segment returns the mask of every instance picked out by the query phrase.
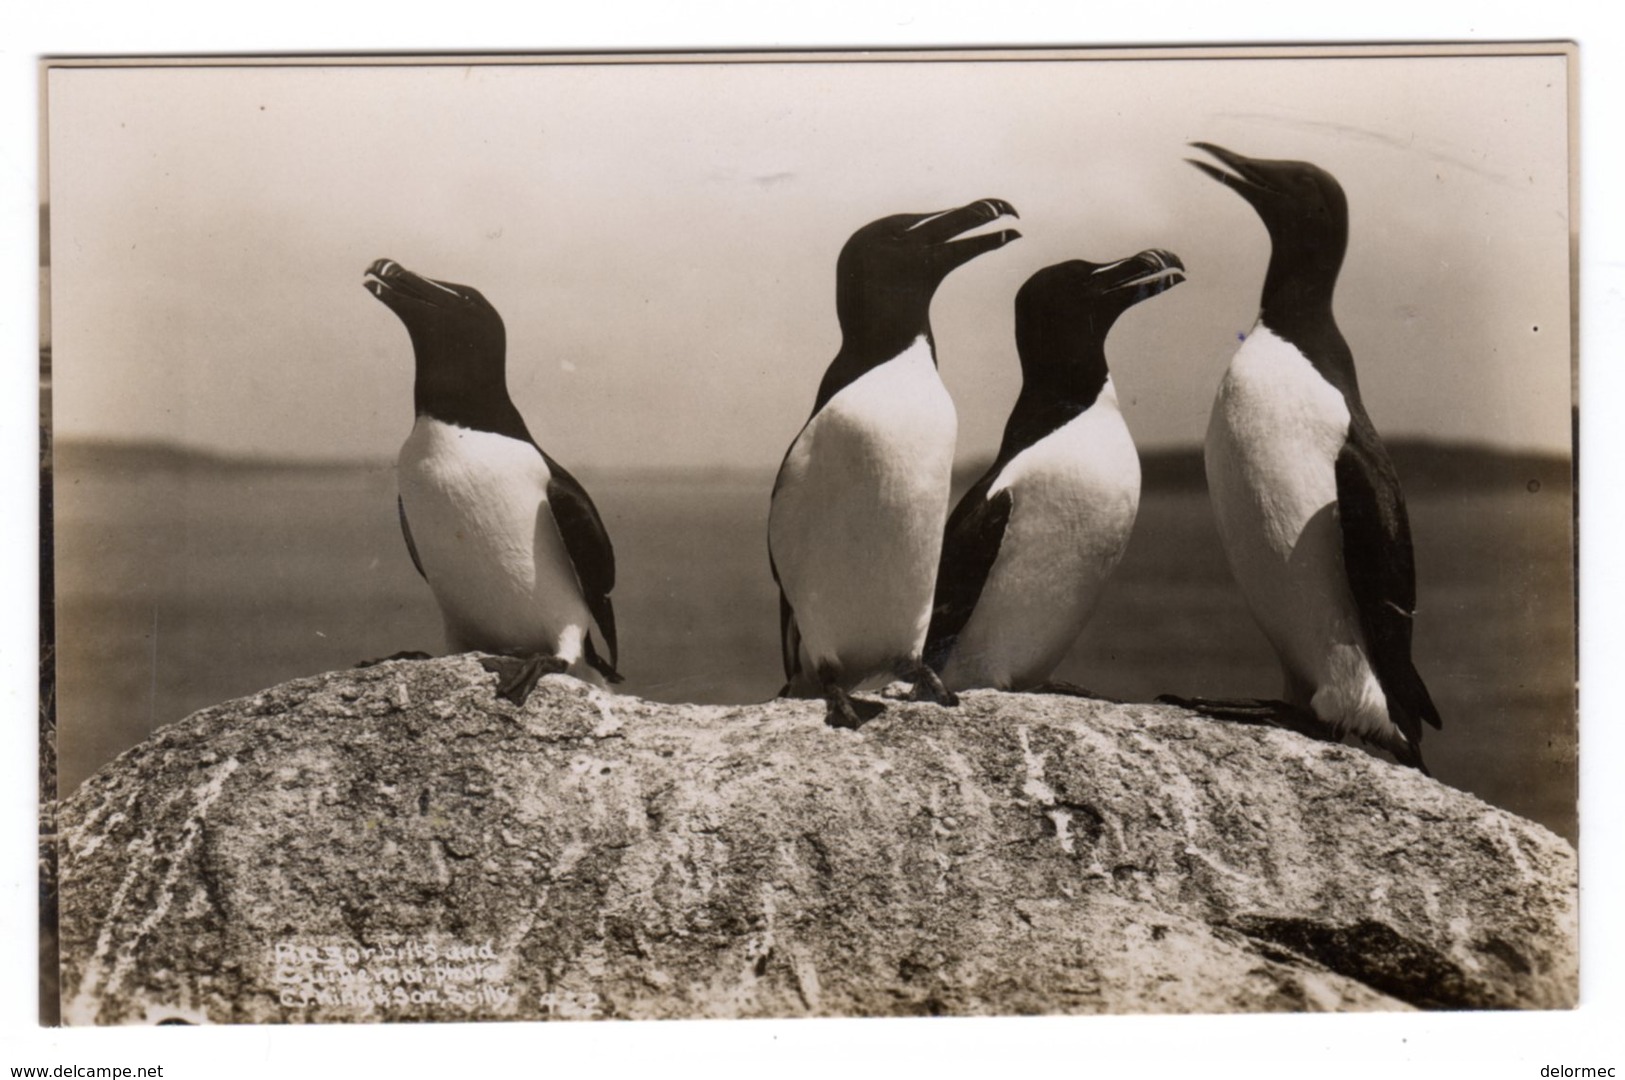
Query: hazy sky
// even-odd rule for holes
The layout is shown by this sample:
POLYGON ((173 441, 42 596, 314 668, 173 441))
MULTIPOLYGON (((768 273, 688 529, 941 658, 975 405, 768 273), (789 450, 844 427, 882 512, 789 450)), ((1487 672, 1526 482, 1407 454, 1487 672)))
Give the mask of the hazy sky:
POLYGON ((1107 347, 1130 425, 1142 447, 1199 442, 1217 379, 1254 315, 1268 250, 1265 230, 1246 203, 1183 162, 1196 138, 1255 156, 1309 158, 1338 176, 1350 198, 1353 232, 1336 308, 1380 432, 1564 450, 1570 430, 1567 74, 1561 57, 1489 58, 176 68, 52 70, 48 90, 55 423, 60 436, 163 438, 229 453, 381 458, 392 456, 411 424, 412 353, 403 326, 361 287, 367 264, 385 255, 418 272, 479 287, 506 319, 511 392, 540 442, 569 466, 681 464, 773 467, 804 418, 839 337, 833 306, 835 256, 851 231, 888 212, 937 210, 994 195, 1018 206, 1024 238, 955 272, 939 292, 932 314, 942 372, 960 410, 962 459, 991 453, 1019 383, 1012 333, 1012 298, 1031 272, 1068 257, 1107 261, 1156 245, 1180 254, 1191 280, 1123 316, 1107 347))

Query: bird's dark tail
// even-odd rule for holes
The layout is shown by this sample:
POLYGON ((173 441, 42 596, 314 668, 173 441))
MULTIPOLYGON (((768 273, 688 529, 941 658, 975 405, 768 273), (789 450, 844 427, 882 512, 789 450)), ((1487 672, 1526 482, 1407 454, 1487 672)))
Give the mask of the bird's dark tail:
POLYGON ((617 684, 624 681, 624 676, 616 670, 612 664, 601 657, 597 651, 591 634, 587 634, 584 640, 584 658, 588 665, 601 674, 609 684, 617 684))
POLYGON ((1437 729, 1441 728, 1441 718, 1424 682, 1411 664, 1406 663, 1387 680, 1382 680, 1388 701, 1390 719, 1397 731, 1398 738, 1382 743, 1400 763, 1417 769, 1425 775, 1432 776, 1422 759, 1420 746, 1424 731, 1423 722, 1437 729))
POLYGON ((1442 730, 1441 717, 1421 676, 1407 657, 1405 663, 1389 665, 1388 679, 1379 678, 1388 701, 1390 719, 1402 737, 1401 744, 1386 746, 1401 763, 1418 769, 1425 775, 1432 776, 1423 762, 1420 747, 1424 731, 1423 723, 1442 730))
POLYGON ((1424 762, 1420 748, 1419 741, 1406 740, 1384 744, 1384 748, 1389 750, 1400 764, 1416 769, 1425 776, 1432 777, 1432 773, 1424 762))
POLYGON ((1403 696, 1407 706, 1412 712, 1437 730, 1442 730, 1442 719, 1420 675, 1412 667, 1409 671, 1409 683, 1403 696))

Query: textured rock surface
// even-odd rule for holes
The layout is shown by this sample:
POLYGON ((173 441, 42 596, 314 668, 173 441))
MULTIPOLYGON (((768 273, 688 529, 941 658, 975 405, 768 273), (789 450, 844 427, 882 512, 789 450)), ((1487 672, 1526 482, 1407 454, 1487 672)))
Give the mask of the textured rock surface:
POLYGON ((1570 845, 1540 827, 1359 751, 1276 731, 1209 722, 1173 708, 976 692, 956 710, 894 702, 858 734, 826 728, 820 703, 784 702, 738 707, 668 706, 606 695, 560 675, 546 678, 522 711, 493 698, 491 676, 467 657, 342 672, 288 683, 173 724, 96 775, 61 807, 64 1020, 76 1023, 1034 1013, 1572 1006, 1577 993, 1576 860, 1570 845))

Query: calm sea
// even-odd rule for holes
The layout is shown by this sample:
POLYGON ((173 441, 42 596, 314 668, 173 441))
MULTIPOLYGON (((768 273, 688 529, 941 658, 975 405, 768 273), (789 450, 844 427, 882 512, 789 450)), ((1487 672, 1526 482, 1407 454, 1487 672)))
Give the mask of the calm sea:
MULTIPOLYGON (((116 754, 191 711, 277 683, 405 649, 440 650, 438 610, 407 556, 397 526, 393 475, 387 467, 251 468, 186 457, 65 453, 59 447, 56 483, 60 787, 65 794, 116 754)), ((1526 481, 1516 470, 1468 484, 1407 482, 1420 578, 1416 659, 1446 720, 1443 732, 1428 731, 1424 750, 1437 778, 1546 825, 1572 840, 1576 838, 1575 637, 1570 494, 1565 483, 1526 481)), ((780 687, 776 598, 765 553, 769 476, 719 473, 599 474, 578 470, 604 515, 616 547, 619 572, 615 594, 626 692, 667 702, 734 703, 767 699, 780 687)), ((1092 623, 1056 675, 1123 699, 1146 700, 1160 693, 1274 696, 1280 691, 1278 666, 1230 580, 1201 488, 1158 482, 1150 469, 1131 546, 1092 623)))

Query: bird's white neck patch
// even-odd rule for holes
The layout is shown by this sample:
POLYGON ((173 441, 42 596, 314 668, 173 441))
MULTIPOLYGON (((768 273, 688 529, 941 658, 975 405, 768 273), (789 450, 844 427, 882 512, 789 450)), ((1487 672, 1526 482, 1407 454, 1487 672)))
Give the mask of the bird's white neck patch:
POLYGON ((935 376, 937 369, 932 343, 922 334, 914 339, 908 346, 889 360, 877 365, 856 382, 860 382, 875 372, 895 366, 914 371, 927 368, 935 376))
MULTIPOLYGON (((1287 449, 1287 456, 1332 460, 1340 452, 1349 427, 1350 412, 1341 392, 1326 380, 1300 348, 1277 335, 1260 320, 1233 359, 1220 393, 1228 400, 1231 424, 1240 430, 1255 429, 1259 440, 1287 449)), ((1290 467, 1293 462, 1283 459, 1281 466, 1290 467)))
POLYGON ((461 471, 489 472, 497 482, 516 475, 532 480, 539 474, 545 485, 547 474, 546 465, 535 447, 526 441, 487 431, 476 430, 426 416, 419 416, 401 451, 397 464, 405 468, 431 461, 461 471))
MULTIPOLYGON (((1086 462, 1101 453, 1101 447, 1096 445, 1105 437, 1112 440, 1110 444, 1116 450, 1116 432, 1123 428, 1117 394, 1109 374, 1096 400, 1085 410, 1014 456, 1001 471, 988 492, 989 497, 995 496, 1033 470, 1051 468, 1055 463, 1086 462)), ((1134 454, 1130 444, 1129 453, 1134 454)))
POLYGON ((936 415, 945 407, 952 414, 952 404, 942 383, 935 361, 931 343, 922 335, 891 359, 876 365, 832 396, 822 411, 832 415, 861 416, 869 423, 895 430, 898 425, 909 425, 911 417, 923 414, 936 415))

